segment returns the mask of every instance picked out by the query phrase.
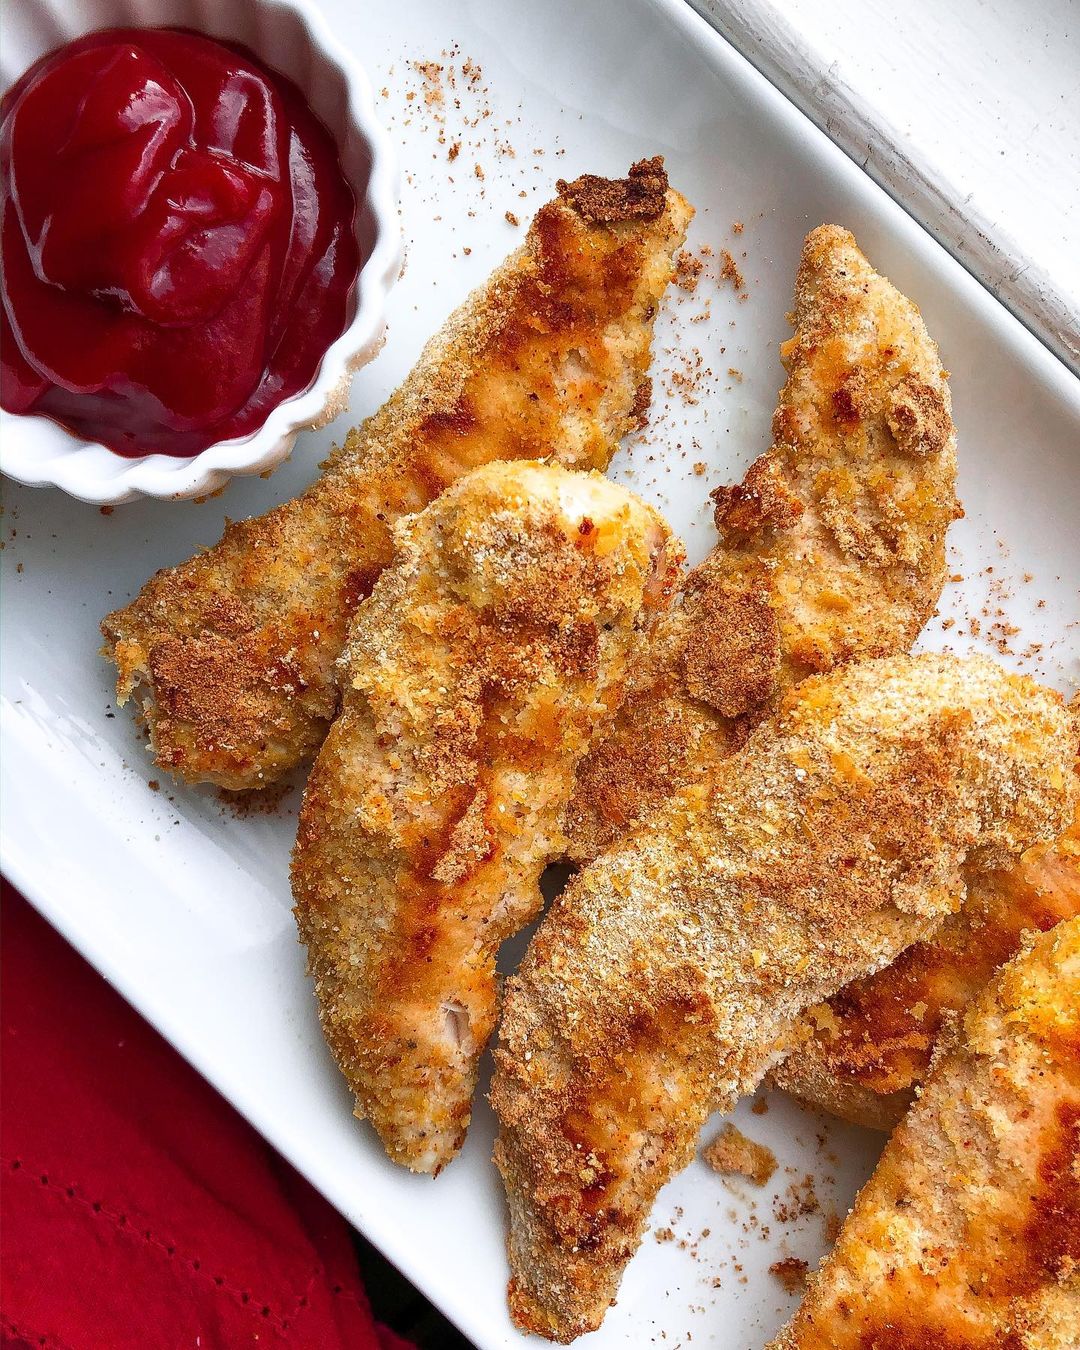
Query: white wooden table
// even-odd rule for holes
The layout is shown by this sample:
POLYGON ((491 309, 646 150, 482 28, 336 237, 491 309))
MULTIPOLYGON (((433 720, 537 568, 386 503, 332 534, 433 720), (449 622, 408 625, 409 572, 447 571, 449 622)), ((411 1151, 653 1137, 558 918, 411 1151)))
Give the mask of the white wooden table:
POLYGON ((690 0, 691 4, 916 217, 1067 364, 1080 375, 1080 2, 1064 0, 893 0, 690 0))

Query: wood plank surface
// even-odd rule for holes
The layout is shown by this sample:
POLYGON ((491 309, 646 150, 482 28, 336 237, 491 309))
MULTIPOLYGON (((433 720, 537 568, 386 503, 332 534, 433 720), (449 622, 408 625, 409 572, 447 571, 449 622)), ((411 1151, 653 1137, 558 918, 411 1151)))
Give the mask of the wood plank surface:
POLYGON ((902 6, 881 0, 692 0, 691 4, 917 219, 1079 375, 1080 371, 1080 5, 1070 0, 914 0, 902 6))

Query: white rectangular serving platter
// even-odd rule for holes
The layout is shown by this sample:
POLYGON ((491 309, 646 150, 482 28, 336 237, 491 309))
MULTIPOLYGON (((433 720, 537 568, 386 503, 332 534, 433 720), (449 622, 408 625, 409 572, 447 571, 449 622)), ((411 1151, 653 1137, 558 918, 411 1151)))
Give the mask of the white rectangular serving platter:
MULTIPOLYGON (((291 462, 268 481, 244 479, 207 504, 133 503, 106 515, 52 492, 5 485, 1 731, 4 737, 2 863, 8 877, 241 1112, 482 1348, 522 1346, 504 1310, 503 1200, 490 1159, 494 1123, 481 1102, 463 1155, 434 1183, 394 1169, 350 1111, 348 1096, 324 1048, 294 931, 286 870, 297 794, 274 813, 240 818, 208 792, 175 790, 155 771, 128 714, 114 712, 108 668, 98 656, 100 616, 132 595, 151 572, 217 540, 224 519, 262 511, 306 484, 330 443, 392 391, 446 313, 519 241, 524 223, 561 175, 622 172, 638 157, 664 153, 673 182, 699 207, 690 246, 730 250, 745 277, 745 298, 709 279, 692 295, 675 291, 658 328, 656 418, 643 440, 620 454, 613 471, 663 507, 699 558, 711 544, 707 489, 737 477, 767 442, 802 235, 825 219, 851 227, 871 260, 919 303, 952 373, 967 518, 952 531, 958 583, 928 630, 928 646, 985 647, 1010 623, 1008 660, 1068 691, 1080 676, 1080 383, 853 164, 680 0, 326 0, 333 28, 368 66, 402 157, 407 268, 391 300, 387 347, 355 381, 350 413, 328 429, 301 437, 291 462), (409 64, 431 60, 453 67, 432 79, 409 64), (703 358, 687 401, 676 377, 691 368, 703 358), (466 59, 483 71, 474 82, 460 75, 466 59)), ((746 1131, 776 1149, 783 1167, 765 1190, 727 1185, 697 1161, 658 1200, 654 1229, 672 1228, 674 1241, 646 1240, 592 1349, 688 1344, 743 1350, 764 1344, 794 1306, 767 1267, 788 1254, 815 1262, 825 1248, 829 1211, 844 1211, 880 1149, 879 1137, 820 1119, 773 1093, 767 1114, 736 1113, 746 1131), (800 1206, 811 1176, 819 1203, 800 1206)))

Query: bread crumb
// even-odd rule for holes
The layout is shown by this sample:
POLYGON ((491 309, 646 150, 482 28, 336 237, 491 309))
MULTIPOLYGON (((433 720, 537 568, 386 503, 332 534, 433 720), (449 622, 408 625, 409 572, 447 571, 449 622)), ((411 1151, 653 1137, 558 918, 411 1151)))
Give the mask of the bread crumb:
POLYGON ((769 1148, 750 1139, 732 1124, 726 1124, 702 1152, 702 1157, 708 1166, 722 1175, 737 1175, 744 1176, 758 1185, 765 1185, 777 1170, 777 1159, 769 1148))
POLYGON ((520 220, 516 214, 508 210, 505 213, 505 218, 508 224, 514 227, 518 227, 520 224, 520 220))
MULTIPOLYGON (((820 1205, 816 1193, 814 1177, 808 1172, 802 1178, 798 1178, 789 1185, 783 1197, 777 1196, 773 1202, 773 1214, 778 1223, 790 1224, 803 1217, 820 1211, 820 1205)), ((794 1169, 787 1168, 788 1175, 794 1174, 794 1169)))
POLYGON ((722 265, 721 270, 721 278, 731 282, 736 291, 743 292, 744 288, 744 279, 731 253, 726 250, 721 250, 722 265))
POLYGON ((769 1273, 773 1275, 783 1287, 786 1293, 791 1294, 801 1293, 805 1290, 809 1268, 808 1263, 800 1258, 794 1257, 789 1257, 774 1262, 769 1268, 769 1273))
POLYGON ((288 781, 283 781, 264 788, 245 789, 236 791, 223 788, 218 789, 217 798, 223 808, 240 820, 260 815, 276 815, 292 791, 292 784, 288 781))
POLYGON ((692 294, 696 291, 704 266, 701 259, 686 251, 681 251, 676 258, 674 280, 676 285, 681 289, 692 294))

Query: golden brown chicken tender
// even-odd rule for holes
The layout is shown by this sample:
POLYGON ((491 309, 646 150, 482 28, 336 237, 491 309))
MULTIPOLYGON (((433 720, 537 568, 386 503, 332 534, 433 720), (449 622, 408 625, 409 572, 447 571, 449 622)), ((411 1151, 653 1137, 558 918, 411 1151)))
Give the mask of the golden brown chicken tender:
POLYGON ((661 1186, 691 1158, 705 1116, 751 1089, 788 1046, 794 1023, 807 1008, 926 936, 963 900, 966 879, 1058 834, 1075 807, 1076 780, 1071 771, 1077 728, 1059 696, 984 660, 926 654, 851 665, 795 687, 739 754, 719 758, 636 831, 581 872, 547 914, 507 992, 491 1097, 501 1124, 495 1152, 510 1204, 510 1312, 521 1327, 563 1342, 600 1325, 661 1186))
POLYGON ((308 491, 263 516, 230 524, 217 546, 153 577, 133 603, 102 621, 107 653, 118 667, 117 701, 133 698, 146 720, 158 765, 183 780, 243 789, 267 786, 317 750, 338 707, 338 666, 350 616, 390 558, 392 525, 401 515, 418 510, 471 467, 499 459, 554 458, 571 468, 604 468, 625 431, 640 423, 649 404, 648 370, 653 321, 692 211, 668 183, 661 159, 635 164, 626 180, 583 178, 559 185, 559 196, 539 210, 524 244, 453 316, 426 348, 409 378, 380 411, 352 433, 308 491))
POLYGON ((469 1120, 478 1062, 495 1024, 497 946, 540 912, 540 872, 564 847, 560 826, 578 764, 599 724, 617 707, 637 644, 675 588, 680 551, 659 514, 607 478, 536 463, 498 463, 473 471, 395 531, 396 558, 358 611, 343 662, 343 706, 316 762, 304 797, 292 873, 298 923, 308 951, 326 1037, 355 1095, 357 1115, 371 1120, 392 1158, 418 1171, 438 1172, 459 1149, 469 1120))
POLYGON ((938 600, 945 576, 944 539, 957 514, 955 437, 945 371, 916 307, 870 266, 849 232, 824 225, 807 236, 795 286, 794 335, 780 350, 789 374, 773 420, 774 445, 750 469, 741 484, 714 492, 720 543, 688 577, 676 606, 660 628, 613 728, 584 762, 567 820, 573 858, 590 860, 691 778, 701 758, 738 747, 791 683, 856 657, 889 655, 908 650, 938 600))
POLYGON ((774 1350, 1075 1350, 1080 1343, 1080 919, 1072 919, 1031 940, 944 1035, 921 1095, 892 1137, 792 1323, 771 1345, 774 1350))
POLYGON ((1062 920, 1080 916, 1080 814, 1057 840, 1032 847, 1015 868, 990 872, 972 882, 962 911, 946 920, 932 939, 914 944, 886 969, 850 984, 826 1003, 810 1010, 802 1023, 808 1039, 785 1060, 771 1076, 776 1084, 818 1107, 868 1127, 889 1130, 902 1118, 928 1069, 933 1048, 945 1019, 967 1008, 999 966, 1016 953, 1026 930, 1047 930, 1062 920))

